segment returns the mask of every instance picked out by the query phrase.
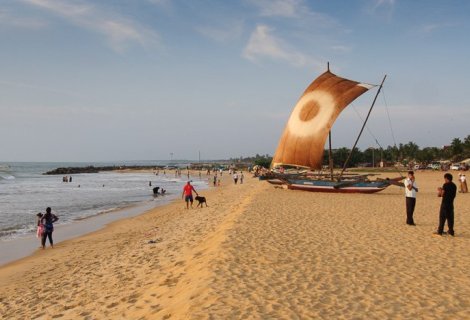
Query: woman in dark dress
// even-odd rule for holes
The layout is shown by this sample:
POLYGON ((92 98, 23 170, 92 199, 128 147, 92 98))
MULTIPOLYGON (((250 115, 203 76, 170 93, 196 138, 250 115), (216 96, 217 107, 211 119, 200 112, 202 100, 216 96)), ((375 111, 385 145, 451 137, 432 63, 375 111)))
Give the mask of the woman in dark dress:
POLYGON ((42 216, 41 221, 44 227, 44 231, 43 231, 41 244, 43 249, 45 249, 46 238, 49 238, 49 241, 52 248, 53 248, 53 244, 52 233, 54 229, 53 227, 53 223, 57 221, 58 219, 59 218, 55 215, 51 213, 51 209, 49 206, 46 210, 46 213, 42 216))

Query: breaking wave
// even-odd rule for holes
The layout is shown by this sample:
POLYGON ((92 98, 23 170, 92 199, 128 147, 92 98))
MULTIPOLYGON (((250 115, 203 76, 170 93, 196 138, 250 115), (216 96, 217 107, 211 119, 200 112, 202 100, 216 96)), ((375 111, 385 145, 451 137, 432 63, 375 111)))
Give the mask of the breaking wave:
POLYGON ((14 180, 15 178, 14 176, 5 174, 0 174, 0 180, 14 180))

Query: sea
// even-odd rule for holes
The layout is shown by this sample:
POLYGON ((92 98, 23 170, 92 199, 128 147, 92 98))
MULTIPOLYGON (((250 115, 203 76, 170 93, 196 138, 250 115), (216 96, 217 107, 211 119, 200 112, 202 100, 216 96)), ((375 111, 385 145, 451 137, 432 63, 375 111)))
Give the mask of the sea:
MULTIPOLYGON (((72 174, 72 182, 63 182, 63 175, 44 175, 45 172, 61 167, 110 166, 123 166, 144 165, 167 166, 169 161, 126 161, 128 162, 54 163, 34 162, 0 162, 0 242, 33 235, 36 231, 36 213, 44 213, 47 207, 51 207, 53 213, 57 215, 60 219, 54 226, 68 225, 87 219, 103 215, 111 216, 120 211, 137 206, 148 209, 164 204, 181 195, 183 185, 188 181, 187 171, 182 169, 182 176, 175 175, 175 170, 161 170, 147 173, 137 172, 129 172, 123 173, 110 171, 95 173, 72 174), (153 189, 157 186, 166 189, 165 195, 153 196, 153 189)), ((207 188, 208 184, 204 174, 200 179, 199 175, 189 177, 196 190, 207 188)), ((187 164, 178 162, 178 167, 185 168, 187 164)))

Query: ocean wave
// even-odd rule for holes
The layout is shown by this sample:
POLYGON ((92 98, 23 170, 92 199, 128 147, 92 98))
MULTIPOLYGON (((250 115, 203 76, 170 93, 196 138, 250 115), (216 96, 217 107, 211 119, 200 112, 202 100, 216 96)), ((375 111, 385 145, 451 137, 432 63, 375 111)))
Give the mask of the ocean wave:
POLYGON ((116 211, 124 209, 131 205, 124 205, 122 206, 114 207, 100 210, 94 213, 89 214, 82 216, 77 217, 72 220, 79 221, 89 219, 100 215, 116 211))
POLYGON ((16 179, 15 177, 11 175, 1 174, 0 177, 0 181, 1 179, 6 180, 12 180, 16 179))
POLYGON ((0 230, 0 239, 5 240, 13 239, 19 236, 34 233, 32 232, 36 230, 36 227, 32 225, 28 226, 22 226, 24 225, 18 226, 19 225, 15 226, 2 228, 0 230))

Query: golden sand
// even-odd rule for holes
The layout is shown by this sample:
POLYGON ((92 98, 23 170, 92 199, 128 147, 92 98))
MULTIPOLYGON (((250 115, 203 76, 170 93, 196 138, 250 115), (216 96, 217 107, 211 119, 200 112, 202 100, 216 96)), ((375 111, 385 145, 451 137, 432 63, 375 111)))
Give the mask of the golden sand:
POLYGON ((0 268, 0 318, 15 319, 286 319, 470 319, 470 194, 458 194, 455 203, 455 223, 456 237, 431 235, 437 226, 440 200, 436 195, 436 188, 443 183, 443 173, 417 172, 416 177, 419 189, 415 214, 416 227, 406 225, 404 190, 393 186, 373 195, 313 193, 280 189, 246 176, 244 185, 234 185, 225 173, 222 186, 202 192, 209 204, 208 208, 187 210, 180 200, 137 217, 116 222, 98 232, 58 244, 54 249, 38 250, 36 254, 0 268))

